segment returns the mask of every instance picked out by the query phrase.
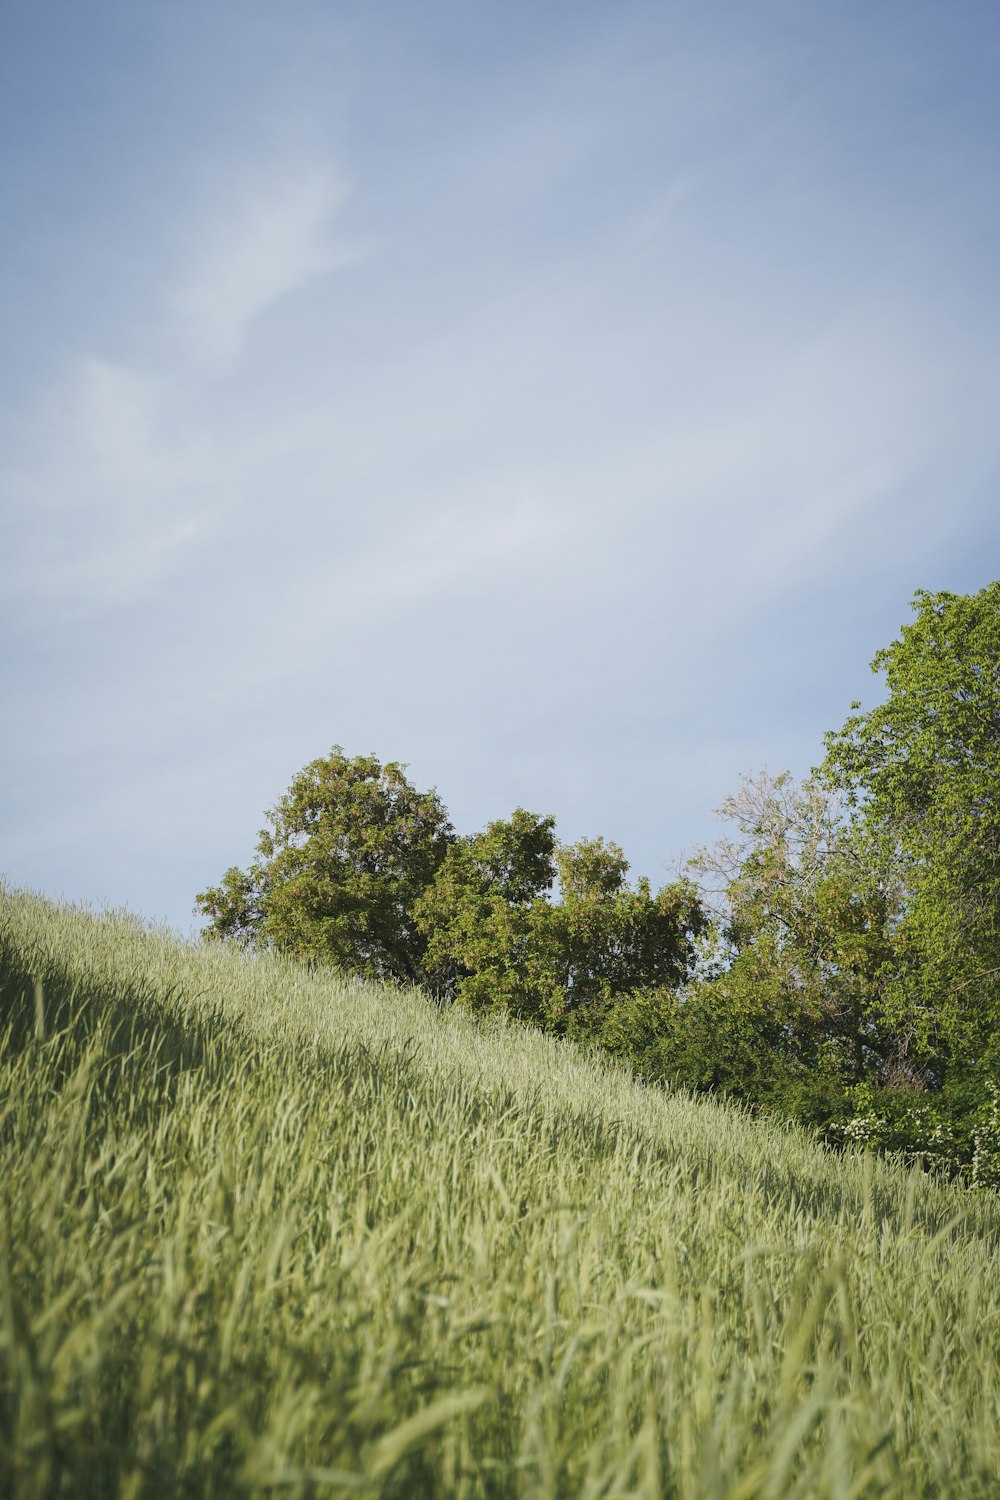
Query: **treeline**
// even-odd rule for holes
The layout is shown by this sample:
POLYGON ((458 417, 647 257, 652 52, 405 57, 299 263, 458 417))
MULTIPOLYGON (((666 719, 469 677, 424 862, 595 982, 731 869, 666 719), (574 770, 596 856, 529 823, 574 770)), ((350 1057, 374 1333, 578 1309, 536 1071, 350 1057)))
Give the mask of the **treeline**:
POLYGON ((457 835, 436 792, 414 789, 401 765, 335 750, 305 767, 271 811, 249 870, 233 869, 197 898, 211 939, 283 951, 371 978, 423 986, 443 1002, 504 1013, 614 1053, 646 1079, 716 1092, 808 1123, 831 1140, 865 1142, 939 1164, 979 1185, 1000 1186, 1000 581, 972 595, 917 593, 912 620, 872 663, 883 680, 883 701, 868 712, 855 703, 842 729, 827 735, 825 759, 805 782, 764 774, 749 776, 720 809, 731 831, 689 861, 686 876, 655 891, 645 878, 631 883, 622 849, 599 838, 562 845, 552 819, 519 810, 472 836, 457 835))

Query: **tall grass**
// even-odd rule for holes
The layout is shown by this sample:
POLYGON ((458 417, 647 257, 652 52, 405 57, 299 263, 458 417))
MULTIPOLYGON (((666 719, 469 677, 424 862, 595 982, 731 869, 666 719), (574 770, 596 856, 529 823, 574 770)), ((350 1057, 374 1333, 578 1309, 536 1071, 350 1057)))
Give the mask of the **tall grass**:
POLYGON ((846 1500, 865 1496, 995 1498, 1000 1492, 1000 1210, 996 1202, 870 1157, 826 1154, 802 1132, 762 1124, 723 1107, 649 1089, 566 1044, 509 1026, 486 1029, 413 995, 358 985, 274 959, 192 948, 119 914, 99 917, 0 891, 0 1493, 18 1496, 226 1497, 356 1495, 387 1497, 702 1497, 706 1500, 846 1500))

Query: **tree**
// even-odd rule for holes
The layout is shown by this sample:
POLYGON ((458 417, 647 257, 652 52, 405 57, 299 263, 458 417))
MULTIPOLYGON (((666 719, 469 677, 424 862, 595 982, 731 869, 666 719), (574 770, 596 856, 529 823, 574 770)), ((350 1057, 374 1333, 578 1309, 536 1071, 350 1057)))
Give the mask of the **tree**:
POLYGON ((997 1066, 1000 1029, 1000 581, 970 595, 918 592, 913 603, 916 619, 904 626, 897 640, 876 654, 871 669, 884 675, 885 701, 864 713, 856 703, 842 730, 828 735, 824 771, 828 784, 845 789, 884 883, 898 885, 904 892, 903 910, 896 928, 888 997, 897 1027, 911 1033, 915 1051, 948 1067, 997 1066))
POLYGON ((633 887, 628 881, 628 864, 620 847, 597 837, 558 848, 557 869, 561 901, 555 906, 553 919, 565 955, 567 1004, 588 1025, 592 1018, 601 1018, 611 1003, 625 995, 677 988, 689 977, 695 959, 696 943, 706 927, 706 918, 691 881, 678 879, 654 893, 648 879, 641 876, 633 887))
POLYGON ((688 1081, 723 1089, 760 1102, 781 1092, 813 1090, 821 1078, 826 1108, 837 1089, 899 1069, 898 1045, 884 1014, 885 968, 892 951, 891 931, 896 899, 868 864, 845 808, 814 778, 798 784, 786 771, 775 776, 763 772, 745 777, 742 786, 717 811, 734 829, 712 847, 696 851, 690 865, 704 882, 702 898, 715 917, 715 945, 698 981, 687 993, 673 1028, 674 1069, 688 1069, 688 1081))
POLYGON ((561 1005, 542 937, 549 905, 547 897, 555 876, 554 818, 540 817, 518 808, 509 820, 493 820, 482 833, 454 841, 416 908, 417 925, 426 939, 428 964, 436 975, 440 993, 479 1011, 498 1009, 544 1025, 561 1005))
POLYGON ((917 593, 913 620, 872 662, 884 679, 885 699, 866 713, 856 703, 842 730, 829 735, 823 767, 799 787, 787 775, 750 777, 721 810, 736 831, 694 862, 709 887, 702 897, 715 914, 717 941, 695 980, 669 1007, 622 1017, 647 1072, 698 1086, 719 1088, 823 1126, 832 1136, 902 1151, 972 1173, 974 1181, 1000 1180, 1000 1138, 996 1101, 1000 1087, 1000 582, 971 595, 917 593))
POLYGON ((630 990, 680 983, 688 972, 702 918, 690 884, 682 881, 653 895, 646 879, 631 888, 627 881, 628 866, 621 849, 598 838, 563 847, 555 839, 554 820, 518 809, 510 820, 493 822, 481 834, 453 843, 418 908, 418 922, 428 939, 428 960, 439 974, 446 975, 451 995, 474 1010, 501 1010, 549 1029, 593 1036, 599 1031, 601 1015, 614 998, 630 990))
POLYGON ((383 766, 373 755, 349 758, 338 745, 328 756, 311 762, 294 778, 287 792, 266 816, 270 826, 259 834, 256 858, 248 871, 229 869, 218 886, 197 895, 198 908, 211 920, 204 936, 253 948, 272 948, 305 959, 332 964, 371 979, 416 983, 426 980, 426 939, 413 918, 415 905, 432 880, 455 837, 445 809, 435 791, 418 792, 407 779, 404 767, 392 761, 383 766))
POLYGON ((653 895, 647 880, 628 885, 626 860, 618 846, 597 839, 563 847, 556 842, 553 819, 518 810, 472 837, 458 838, 435 791, 418 793, 395 762, 382 766, 374 756, 349 757, 336 746, 329 756, 306 765, 267 817, 251 867, 228 869, 219 885, 198 894, 198 907, 210 919, 204 937, 255 949, 274 949, 372 978, 422 984, 436 994, 479 1010, 501 1010, 549 1029, 585 1031, 594 1025, 603 1005, 628 990, 680 983, 688 971, 702 917, 690 883, 680 882, 653 895))

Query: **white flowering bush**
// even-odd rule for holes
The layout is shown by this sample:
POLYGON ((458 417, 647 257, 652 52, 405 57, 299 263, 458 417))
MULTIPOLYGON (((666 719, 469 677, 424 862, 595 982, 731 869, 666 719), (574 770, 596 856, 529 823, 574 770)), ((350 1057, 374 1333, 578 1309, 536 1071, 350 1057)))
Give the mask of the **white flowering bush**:
POLYGON ((985 1083, 986 1099, 961 1107, 956 1100, 940 1095, 902 1095, 898 1092, 877 1091, 867 1082, 849 1091, 856 1112, 845 1120, 828 1126, 827 1137, 845 1146, 889 1152, 953 1176, 962 1176, 971 1188, 1000 1191, 1000 1084, 991 1079, 985 1083))
POLYGON ((973 1133, 973 1154, 971 1168, 971 1182, 974 1187, 1000 1189, 1000 1089, 995 1082, 990 1082, 988 1089, 990 1098, 983 1110, 983 1118, 973 1133))

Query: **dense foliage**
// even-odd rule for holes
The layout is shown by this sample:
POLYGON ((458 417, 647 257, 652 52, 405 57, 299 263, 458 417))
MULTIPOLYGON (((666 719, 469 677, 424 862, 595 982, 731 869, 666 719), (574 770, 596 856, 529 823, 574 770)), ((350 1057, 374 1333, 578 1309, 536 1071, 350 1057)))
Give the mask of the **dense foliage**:
POLYGON ((634 888, 627 881, 628 866, 621 849, 598 838, 567 846, 556 845, 552 818, 537 818, 519 808, 510 821, 491 823, 482 834, 453 844, 419 906, 418 923, 427 936, 429 956, 447 978, 456 999, 479 1011, 502 1010, 553 1030, 592 1035, 617 997, 681 983, 689 973, 704 920, 692 886, 679 881, 653 894, 648 880, 640 879, 634 888), (559 899, 551 899, 557 880, 559 899))
POLYGON ((919 593, 915 602, 916 619, 904 627, 898 640, 877 654, 872 669, 885 674, 886 700, 868 712, 853 712, 839 733, 828 736, 827 778, 849 791, 873 869, 904 892, 903 913, 894 933, 894 957, 886 976, 888 1000, 898 1029, 905 1032, 918 1065, 925 1063, 932 1075, 943 1066, 1000 1065, 1000 645, 1000 581, 971 596, 919 593))
MULTIPOLYGON (((837 805, 814 781, 798 787, 788 775, 750 777, 719 811, 735 829, 712 849, 699 850, 690 862, 715 920, 696 981, 646 1019, 641 1059, 646 1074, 733 1094, 748 1102, 780 1108, 806 1119, 825 1118, 836 1095, 890 1064, 895 1040, 885 1021, 880 973, 887 951, 892 902, 858 858, 852 829, 842 820, 837 805)), ((634 1004, 620 1019, 614 1041, 625 1056, 635 1049, 639 1019, 634 1004)))
POLYGON ((383 767, 373 755, 350 758, 337 746, 328 757, 307 765, 269 815, 270 829, 260 833, 256 861, 248 872, 230 868, 220 886, 198 895, 199 907, 211 919, 205 936, 328 963, 363 977, 421 983, 440 997, 483 1011, 500 1011, 560 1031, 594 1031, 612 1000, 625 994, 680 983, 690 973, 704 920, 691 882, 679 881, 655 893, 645 879, 630 887, 623 851, 599 839, 559 845, 552 820, 520 810, 471 837, 457 837, 435 792, 418 793, 395 762, 383 767))
POLYGON ((884 680, 884 700, 866 713, 856 703, 842 730, 827 737, 827 758, 812 779, 798 787, 786 776, 753 776, 720 810, 737 832, 694 860, 716 914, 713 958, 645 1048, 654 1075, 726 1091, 817 1125, 832 1139, 866 1141, 964 1171, 976 1184, 1000 1185, 997 1121, 1000 1096, 1000 582, 971 595, 918 593, 914 621, 872 663, 884 680))
POLYGON ((872 663, 884 680, 883 700, 866 712, 856 703, 842 730, 829 734, 824 764, 800 785, 785 774, 748 776, 720 810, 731 832, 690 860, 690 876, 654 892, 646 879, 631 885, 622 849, 599 838, 559 845, 552 820, 520 810, 471 837, 456 835, 435 792, 417 793, 400 766, 337 751, 303 770, 274 811, 250 872, 232 871, 199 898, 213 937, 328 962, 362 976, 416 983, 479 1013, 501 1012, 606 1049, 646 1078, 719 1093, 807 1122, 833 1141, 862 1141, 903 1151, 984 1185, 1000 1186, 1000 581, 972 595, 917 593, 914 619, 872 663))
POLYGON ((126 918, 66 911, 0 890, 0 1493, 14 1500, 316 1500, 329 1495, 445 1500, 994 1500, 1000 1468, 998 1202, 852 1151, 834 1157, 799 1130, 635 1082, 626 1071, 540 1031, 433 1005, 416 991, 348 981, 327 967, 180 943, 126 918))
POLYGON ((436 792, 417 792, 398 763, 381 764, 374 756, 348 757, 336 746, 330 755, 307 764, 267 816, 270 826, 259 834, 256 859, 247 872, 232 867, 219 885, 198 895, 198 906, 210 919, 207 935, 259 950, 273 948, 307 960, 325 962, 367 978, 415 982, 425 978, 425 943, 412 917, 415 902, 431 880, 455 835, 436 792))

